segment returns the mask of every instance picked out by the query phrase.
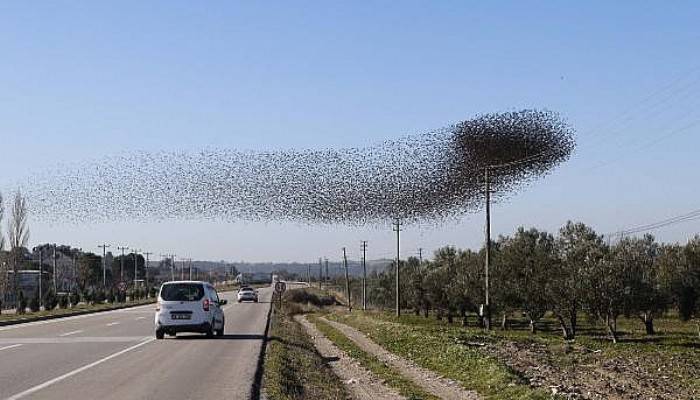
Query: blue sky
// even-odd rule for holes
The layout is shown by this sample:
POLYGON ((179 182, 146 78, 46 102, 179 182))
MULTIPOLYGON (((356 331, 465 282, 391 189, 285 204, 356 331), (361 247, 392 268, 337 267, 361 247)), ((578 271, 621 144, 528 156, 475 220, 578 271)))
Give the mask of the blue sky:
MULTIPOLYGON (((512 233, 519 224, 555 231, 568 219, 582 220, 603 233, 650 222, 700 208, 696 178, 700 134, 700 5, 696 2, 328 2, 80 2, 0 2, 0 186, 5 194, 30 174, 62 163, 139 150, 193 150, 210 147, 260 150, 282 148, 330 148, 359 146, 438 128, 480 113, 535 107, 559 111, 577 130, 578 149, 570 162, 494 207, 493 235, 512 233)), ((390 230, 249 223, 184 222, 130 223, 49 226, 33 221, 31 242, 63 242, 90 249, 102 241, 195 258, 238 260, 313 260, 320 256, 339 258, 341 246, 348 246, 351 258, 359 256, 359 240, 369 240, 369 257, 391 256, 393 235, 390 230)), ((440 227, 407 227, 402 244, 406 255, 447 244, 474 248, 482 242, 483 215, 471 214, 440 227)), ((663 241, 683 240, 700 230, 696 220, 654 232, 663 241)))

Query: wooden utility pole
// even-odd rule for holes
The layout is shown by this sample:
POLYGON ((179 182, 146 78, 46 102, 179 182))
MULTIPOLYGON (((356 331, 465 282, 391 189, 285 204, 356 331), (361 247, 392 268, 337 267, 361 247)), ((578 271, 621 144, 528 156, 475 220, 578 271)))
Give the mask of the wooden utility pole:
POLYGON ((486 166, 485 173, 485 195, 486 205, 485 212, 486 216, 485 233, 485 301, 483 313, 484 321, 484 327, 487 331, 491 329, 491 316, 489 291, 490 287, 489 277, 490 263, 490 253, 491 249, 490 236, 490 185, 489 168, 486 166))
POLYGON ((361 244, 362 254, 363 254, 362 258, 363 276, 363 280, 362 284, 363 284, 362 290, 363 298, 363 310, 367 310, 367 276, 366 261, 366 257, 367 241, 362 241, 361 244))
POLYGON ((43 308, 43 282, 42 284, 43 278, 43 248, 39 246, 39 304, 40 310, 42 306, 43 308))
POLYGON ((98 246, 98 248, 102 248, 103 250, 102 266, 103 268, 103 289, 106 290, 106 249, 112 246, 105 244, 107 243, 103 243, 103 244, 98 246))
POLYGON ((397 317, 401 315, 400 301, 400 230, 401 222, 399 218, 395 218, 394 227, 393 229, 396 233, 396 262, 395 273, 396 277, 395 288, 395 312, 397 317))
POLYGON ((125 250, 129 249, 129 248, 124 246, 122 247, 117 247, 117 249, 121 251, 120 266, 120 282, 124 281, 123 280, 124 270, 124 260, 125 254, 124 256, 125 250))
POLYGON ((133 252, 134 264, 134 278, 133 280, 134 288, 135 290, 137 285, 138 271, 138 254, 141 250, 134 249, 133 252))
POLYGON ((56 277, 57 273, 57 256, 56 251, 57 246, 54 242, 53 247, 53 289, 54 297, 57 293, 57 281, 56 277))
POLYGON ((322 289, 323 273, 322 264, 322 260, 323 259, 319 258, 319 289, 322 289))
POLYGON ((330 280, 329 273, 328 259, 326 257, 325 260, 325 275, 326 285, 328 285, 328 281, 330 280))
POLYGON ((345 278, 346 292, 348 308, 349 311, 352 311, 351 295, 350 288, 349 277, 347 260, 346 253, 346 248, 344 247, 342 248, 343 252, 343 260, 345 272, 345 278))
POLYGON ((144 252, 145 258, 145 275, 144 282, 146 290, 146 298, 148 298, 150 293, 150 289, 148 283, 149 260, 149 256, 154 253, 148 252, 144 252))

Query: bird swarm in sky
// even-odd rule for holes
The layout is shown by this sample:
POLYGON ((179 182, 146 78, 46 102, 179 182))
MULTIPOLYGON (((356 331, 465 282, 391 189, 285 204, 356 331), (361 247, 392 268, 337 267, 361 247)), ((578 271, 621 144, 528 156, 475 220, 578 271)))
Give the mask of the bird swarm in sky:
POLYGON ((369 147, 332 150, 286 150, 263 152, 248 152, 224 149, 195 152, 142 152, 83 162, 75 166, 35 175, 28 186, 30 202, 34 216, 47 222, 182 219, 210 219, 230 221, 286 221, 358 225, 383 223, 398 217, 405 223, 433 222, 455 217, 479 209, 484 201, 487 168, 491 194, 498 198, 547 173, 569 158, 575 146, 572 129, 556 113, 540 110, 487 114, 435 131, 369 147))

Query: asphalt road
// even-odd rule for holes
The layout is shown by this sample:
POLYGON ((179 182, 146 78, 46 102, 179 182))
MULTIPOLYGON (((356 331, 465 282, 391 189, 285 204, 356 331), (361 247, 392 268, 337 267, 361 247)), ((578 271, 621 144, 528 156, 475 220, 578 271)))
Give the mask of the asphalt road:
POLYGON ((209 339, 199 334, 180 334, 175 338, 167 337, 163 340, 154 340, 154 305, 60 319, 0 327, 0 399, 170 399, 247 399, 251 393, 270 306, 271 288, 260 289, 260 303, 235 303, 235 293, 225 293, 222 297, 230 301, 224 306, 226 321, 224 337, 209 339))

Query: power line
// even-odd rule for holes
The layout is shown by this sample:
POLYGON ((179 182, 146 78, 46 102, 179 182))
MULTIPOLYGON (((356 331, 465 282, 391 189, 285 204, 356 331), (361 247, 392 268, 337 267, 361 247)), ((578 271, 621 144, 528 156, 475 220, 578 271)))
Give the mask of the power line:
POLYGON ((629 235, 658 229, 668 226, 670 226, 689 221, 700 219, 700 209, 692 211, 662 220, 647 224, 638 226, 604 235, 609 237, 629 235))

